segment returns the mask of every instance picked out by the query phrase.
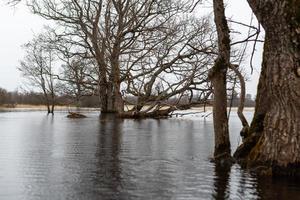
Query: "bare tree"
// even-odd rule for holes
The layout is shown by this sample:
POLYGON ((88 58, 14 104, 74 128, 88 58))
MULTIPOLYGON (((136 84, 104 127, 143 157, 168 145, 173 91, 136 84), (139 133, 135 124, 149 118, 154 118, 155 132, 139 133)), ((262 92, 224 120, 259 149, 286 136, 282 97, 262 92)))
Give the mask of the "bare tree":
POLYGON ((53 71, 54 67, 53 65, 55 60, 53 51, 50 43, 45 43, 43 39, 45 37, 41 34, 36 37, 30 42, 24 45, 24 48, 26 52, 26 56, 24 58, 20 63, 20 67, 18 68, 22 73, 23 77, 29 82, 30 86, 36 87, 38 89, 42 91, 44 95, 44 99, 47 107, 48 114, 54 114, 55 100, 55 82, 53 74, 55 73, 53 71))
POLYGON ((213 87, 214 100, 213 103, 213 117, 215 136, 215 147, 214 156, 215 160, 226 159, 231 156, 230 142, 229 137, 228 125, 227 110, 227 97, 226 78, 227 70, 230 65, 230 41, 229 30, 225 14, 224 4, 222 0, 214 0, 213 3, 215 21, 218 37, 218 46, 219 50, 218 52, 218 56, 213 67, 210 72, 209 77, 212 83, 213 87))
POLYGON ((145 35, 144 38, 138 45, 140 49, 135 53, 131 53, 125 61, 127 67, 122 72, 126 85, 124 90, 127 94, 137 97, 134 108, 128 113, 124 113, 125 116, 138 117, 157 116, 162 115, 167 116, 170 112, 183 106, 184 105, 180 105, 182 98, 187 97, 190 99, 186 106, 188 107, 191 102, 190 96, 195 92, 200 91, 200 93, 209 93, 211 89, 207 79, 207 75, 208 69, 212 66, 215 55, 215 44, 213 31, 209 23, 209 19, 205 18, 198 20, 191 18, 177 20, 168 24, 168 30, 159 30, 149 35, 145 35), (178 99, 170 104, 169 101, 173 98, 178 99), (146 38, 149 36, 152 40, 146 38))
POLYGON ((59 80, 61 80, 59 87, 60 87, 60 92, 65 95, 67 95, 73 99, 73 103, 75 103, 76 107, 81 107, 81 103, 82 97, 92 95, 94 91, 92 87, 87 87, 85 83, 87 83, 89 86, 92 81, 87 78, 90 76, 86 75, 90 72, 89 67, 89 63, 87 62, 83 62, 86 60, 82 60, 79 58, 75 58, 71 59, 66 59, 64 63, 63 65, 62 63, 61 70, 62 70, 61 75, 57 76, 59 80))
POLYGON ((183 10, 183 4, 173 1, 156 0, 146 1, 112 0, 100 1, 83 1, 75 0, 69 1, 63 0, 49 1, 51 0, 40 1, 32 0, 29 6, 34 13, 38 14, 47 19, 55 20, 63 29, 63 35, 73 35, 73 42, 86 47, 95 60, 96 60, 99 74, 98 87, 101 92, 100 100, 102 112, 122 112, 124 108, 122 96, 120 92, 121 86, 121 79, 120 75, 121 69, 120 62, 123 50, 130 48, 133 43, 140 37, 142 32, 154 31, 162 26, 174 16, 183 10))

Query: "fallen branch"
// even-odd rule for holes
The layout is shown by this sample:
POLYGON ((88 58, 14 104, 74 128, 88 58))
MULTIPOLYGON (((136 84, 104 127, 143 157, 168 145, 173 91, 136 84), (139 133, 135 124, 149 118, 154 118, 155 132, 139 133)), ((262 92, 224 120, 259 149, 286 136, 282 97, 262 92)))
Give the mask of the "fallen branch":
POLYGON ((136 119, 145 118, 165 118, 170 117, 170 113, 174 111, 176 109, 173 107, 169 107, 171 108, 160 110, 156 110, 149 112, 137 112, 131 111, 120 113, 118 116, 121 118, 132 118, 136 119))
POLYGON ((172 116, 175 115, 176 117, 180 116, 181 117, 185 115, 189 115, 196 114, 205 113, 203 111, 201 112, 196 112, 182 113, 175 113, 171 114, 172 116))

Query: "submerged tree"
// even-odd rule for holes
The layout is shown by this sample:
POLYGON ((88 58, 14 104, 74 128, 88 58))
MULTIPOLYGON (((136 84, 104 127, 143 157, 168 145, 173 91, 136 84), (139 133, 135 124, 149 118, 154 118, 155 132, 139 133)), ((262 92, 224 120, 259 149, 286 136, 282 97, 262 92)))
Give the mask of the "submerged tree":
POLYGON ((248 166, 253 166, 262 165, 270 172, 277 174, 284 174, 299 175, 300 163, 300 79, 300 2, 297 0, 259 0, 261 1, 248 0, 248 2, 259 21, 265 30, 265 39, 262 68, 259 83, 254 117, 244 143, 238 149, 234 156, 248 166))
POLYGON ((225 10, 223 0, 214 0, 213 3, 215 21, 218 37, 218 56, 213 67, 209 73, 209 77, 212 83, 213 87, 214 100, 213 103, 213 117, 215 137, 215 147, 214 156, 215 160, 226 159, 231 157, 231 150, 230 145, 228 125, 227 108, 227 90, 226 85, 227 81, 226 78, 227 74, 227 70, 230 66, 230 41, 229 30, 227 22, 225 15, 225 10))
POLYGON ((55 61, 53 49, 52 50, 51 45, 43 40, 44 38, 43 34, 39 35, 30 42, 24 45, 24 47, 26 54, 24 58, 20 63, 20 67, 18 68, 21 72, 23 77, 28 80, 31 87, 35 87, 43 92, 44 98, 45 104, 46 102, 48 114, 54 114, 55 101, 56 97, 56 85, 54 77, 54 59, 55 61))
POLYGON ((101 108, 102 112, 123 112, 124 104, 121 92, 121 73, 122 67, 120 62, 124 56, 124 51, 131 49, 137 40, 141 40, 142 33, 155 31, 165 27, 165 23, 172 19, 179 13, 183 13, 184 4, 179 1, 150 0, 145 1, 117 0, 93 1, 71 0, 45 0, 43 1, 31 0, 28 5, 34 13, 39 15, 47 19, 56 21, 62 36, 72 36, 73 43, 86 48, 91 56, 95 59, 99 73, 98 86, 101 108))
MULTIPOLYGON (((175 109, 186 108, 190 106, 193 98, 193 93, 211 93, 211 88, 207 78, 209 69, 213 64, 215 57, 215 43, 213 31, 208 18, 204 18, 199 20, 194 18, 186 18, 166 24, 167 29, 158 30, 144 36, 150 38, 137 42, 141 50, 135 53, 131 53, 125 61, 127 67, 122 72, 125 81, 124 92, 129 95, 136 97, 135 102, 131 101, 130 104, 134 104, 134 107, 123 115, 134 117, 138 117, 157 116, 162 115, 166 116, 175 109), (182 102, 185 97, 188 97, 190 101, 182 102)), ((208 95, 202 95, 203 99, 208 95)))

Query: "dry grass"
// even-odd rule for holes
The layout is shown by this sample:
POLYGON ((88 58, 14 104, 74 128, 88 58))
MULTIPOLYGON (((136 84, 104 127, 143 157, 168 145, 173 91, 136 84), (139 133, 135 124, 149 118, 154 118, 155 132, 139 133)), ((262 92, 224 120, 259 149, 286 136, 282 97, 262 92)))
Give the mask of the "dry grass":
MULTIPOLYGON (((1 105, 0 107, 0 111, 31 111, 42 111, 47 110, 47 109, 46 105, 33 105, 21 104, 17 104, 15 105, 1 105)), ((62 106, 55 106, 55 110, 67 110, 71 108, 75 108, 76 107, 62 106)))

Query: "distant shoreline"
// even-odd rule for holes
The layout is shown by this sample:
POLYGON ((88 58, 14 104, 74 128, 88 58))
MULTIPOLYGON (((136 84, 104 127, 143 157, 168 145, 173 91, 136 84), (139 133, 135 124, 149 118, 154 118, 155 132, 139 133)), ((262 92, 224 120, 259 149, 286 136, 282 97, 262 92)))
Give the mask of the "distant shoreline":
MULTIPOLYGON (((15 105, 15 107, 4 106, 0 106, 0 112, 11 112, 34 111, 47 111, 47 109, 46 105, 35 105, 17 104, 19 105, 15 105)), ((71 111, 75 111, 78 109, 81 111, 89 112, 98 111, 100 112, 100 108, 94 108, 84 107, 76 108, 78 107, 72 106, 55 106, 55 111, 64 111, 66 112, 71 111)), ((202 107, 192 107, 189 109, 186 110, 193 110, 199 112, 203 112, 204 110, 205 109, 202 107)), ((246 107, 245 106, 244 111, 254 111, 254 107, 246 107)), ((209 106, 205 108, 207 112, 213 111, 211 106, 209 106)), ((238 108, 237 107, 233 107, 232 106, 231 111, 237 111, 238 108)), ((125 108, 126 110, 126 105, 125 108)), ((229 111, 229 106, 228 109, 229 111)))
MULTIPOLYGON (((47 109, 46 105, 34 105, 18 104, 13 107, 5 106, 0 106, 0 112, 17 112, 38 111, 47 111, 47 109)), ((58 105, 56 106, 55 107, 54 112, 57 111, 66 111, 64 112, 72 111, 76 111, 78 108, 74 106, 62 106, 58 105)), ((78 109, 81 111, 100 111, 100 108, 91 108, 83 107, 78 109)))

